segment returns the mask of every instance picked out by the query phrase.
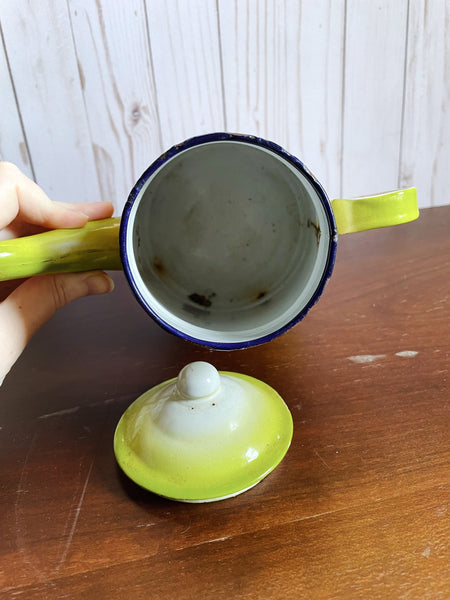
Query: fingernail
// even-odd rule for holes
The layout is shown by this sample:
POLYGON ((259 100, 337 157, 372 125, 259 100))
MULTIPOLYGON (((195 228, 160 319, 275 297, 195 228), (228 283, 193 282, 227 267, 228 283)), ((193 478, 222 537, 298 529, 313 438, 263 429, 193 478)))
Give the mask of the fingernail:
POLYGON ((94 295, 103 294, 111 292, 114 288, 114 283, 112 279, 105 273, 96 273, 91 275, 85 280, 87 284, 88 288, 88 295, 94 295))

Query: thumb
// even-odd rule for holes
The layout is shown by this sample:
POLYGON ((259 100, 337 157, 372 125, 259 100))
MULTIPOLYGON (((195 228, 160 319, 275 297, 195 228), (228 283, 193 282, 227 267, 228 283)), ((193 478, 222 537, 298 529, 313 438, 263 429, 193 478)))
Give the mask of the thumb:
POLYGON ((113 289, 114 285, 109 276, 99 270, 93 272, 47 275, 30 278, 13 291, 0 305, 0 383, 13 365, 34 333, 60 308, 72 301, 85 296, 107 293, 113 289))

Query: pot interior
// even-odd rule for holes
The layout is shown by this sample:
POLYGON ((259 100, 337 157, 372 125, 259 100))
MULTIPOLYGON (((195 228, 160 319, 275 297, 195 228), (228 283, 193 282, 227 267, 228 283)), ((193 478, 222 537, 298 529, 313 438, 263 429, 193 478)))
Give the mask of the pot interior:
POLYGON ((214 141, 189 148, 173 156, 151 175, 142 188, 130 212, 127 230, 127 252, 131 274, 146 306, 163 324, 201 342, 224 344, 240 343, 271 335, 295 319, 315 294, 327 266, 330 242, 330 228, 321 199, 308 178, 286 159, 266 148, 238 141, 214 141))

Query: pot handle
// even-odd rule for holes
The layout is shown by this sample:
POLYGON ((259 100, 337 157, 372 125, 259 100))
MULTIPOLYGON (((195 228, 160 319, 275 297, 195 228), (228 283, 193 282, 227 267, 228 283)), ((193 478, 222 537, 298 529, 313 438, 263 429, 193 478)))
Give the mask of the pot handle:
POLYGON ((88 222, 83 228, 73 229, 57 229, 34 235, 0 241, 0 281, 24 278, 40 274, 94 270, 118 270, 122 268, 119 251, 119 239, 120 217, 88 222))
POLYGON ((341 234, 362 231, 395 225, 412 221, 418 218, 419 214, 417 203, 417 195, 416 188, 412 187, 406 189, 393 191, 373 196, 362 197, 351 199, 336 199, 331 202, 337 225, 338 233, 341 234))

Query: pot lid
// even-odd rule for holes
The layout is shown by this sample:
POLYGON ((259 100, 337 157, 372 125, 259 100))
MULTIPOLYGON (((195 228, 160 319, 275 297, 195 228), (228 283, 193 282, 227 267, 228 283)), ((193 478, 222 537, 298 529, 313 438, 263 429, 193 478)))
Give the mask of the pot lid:
POLYGON ((288 450, 293 434, 292 416, 287 406, 275 390, 261 381, 242 374, 217 371, 210 363, 194 362, 184 367, 176 378, 160 384, 143 394, 125 411, 118 424, 114 439, 115 456, 122 470, 138 485, 160 495, 176 500, 190 502, 207 502, 234 496, 256 485, 278 465, 288 450))

